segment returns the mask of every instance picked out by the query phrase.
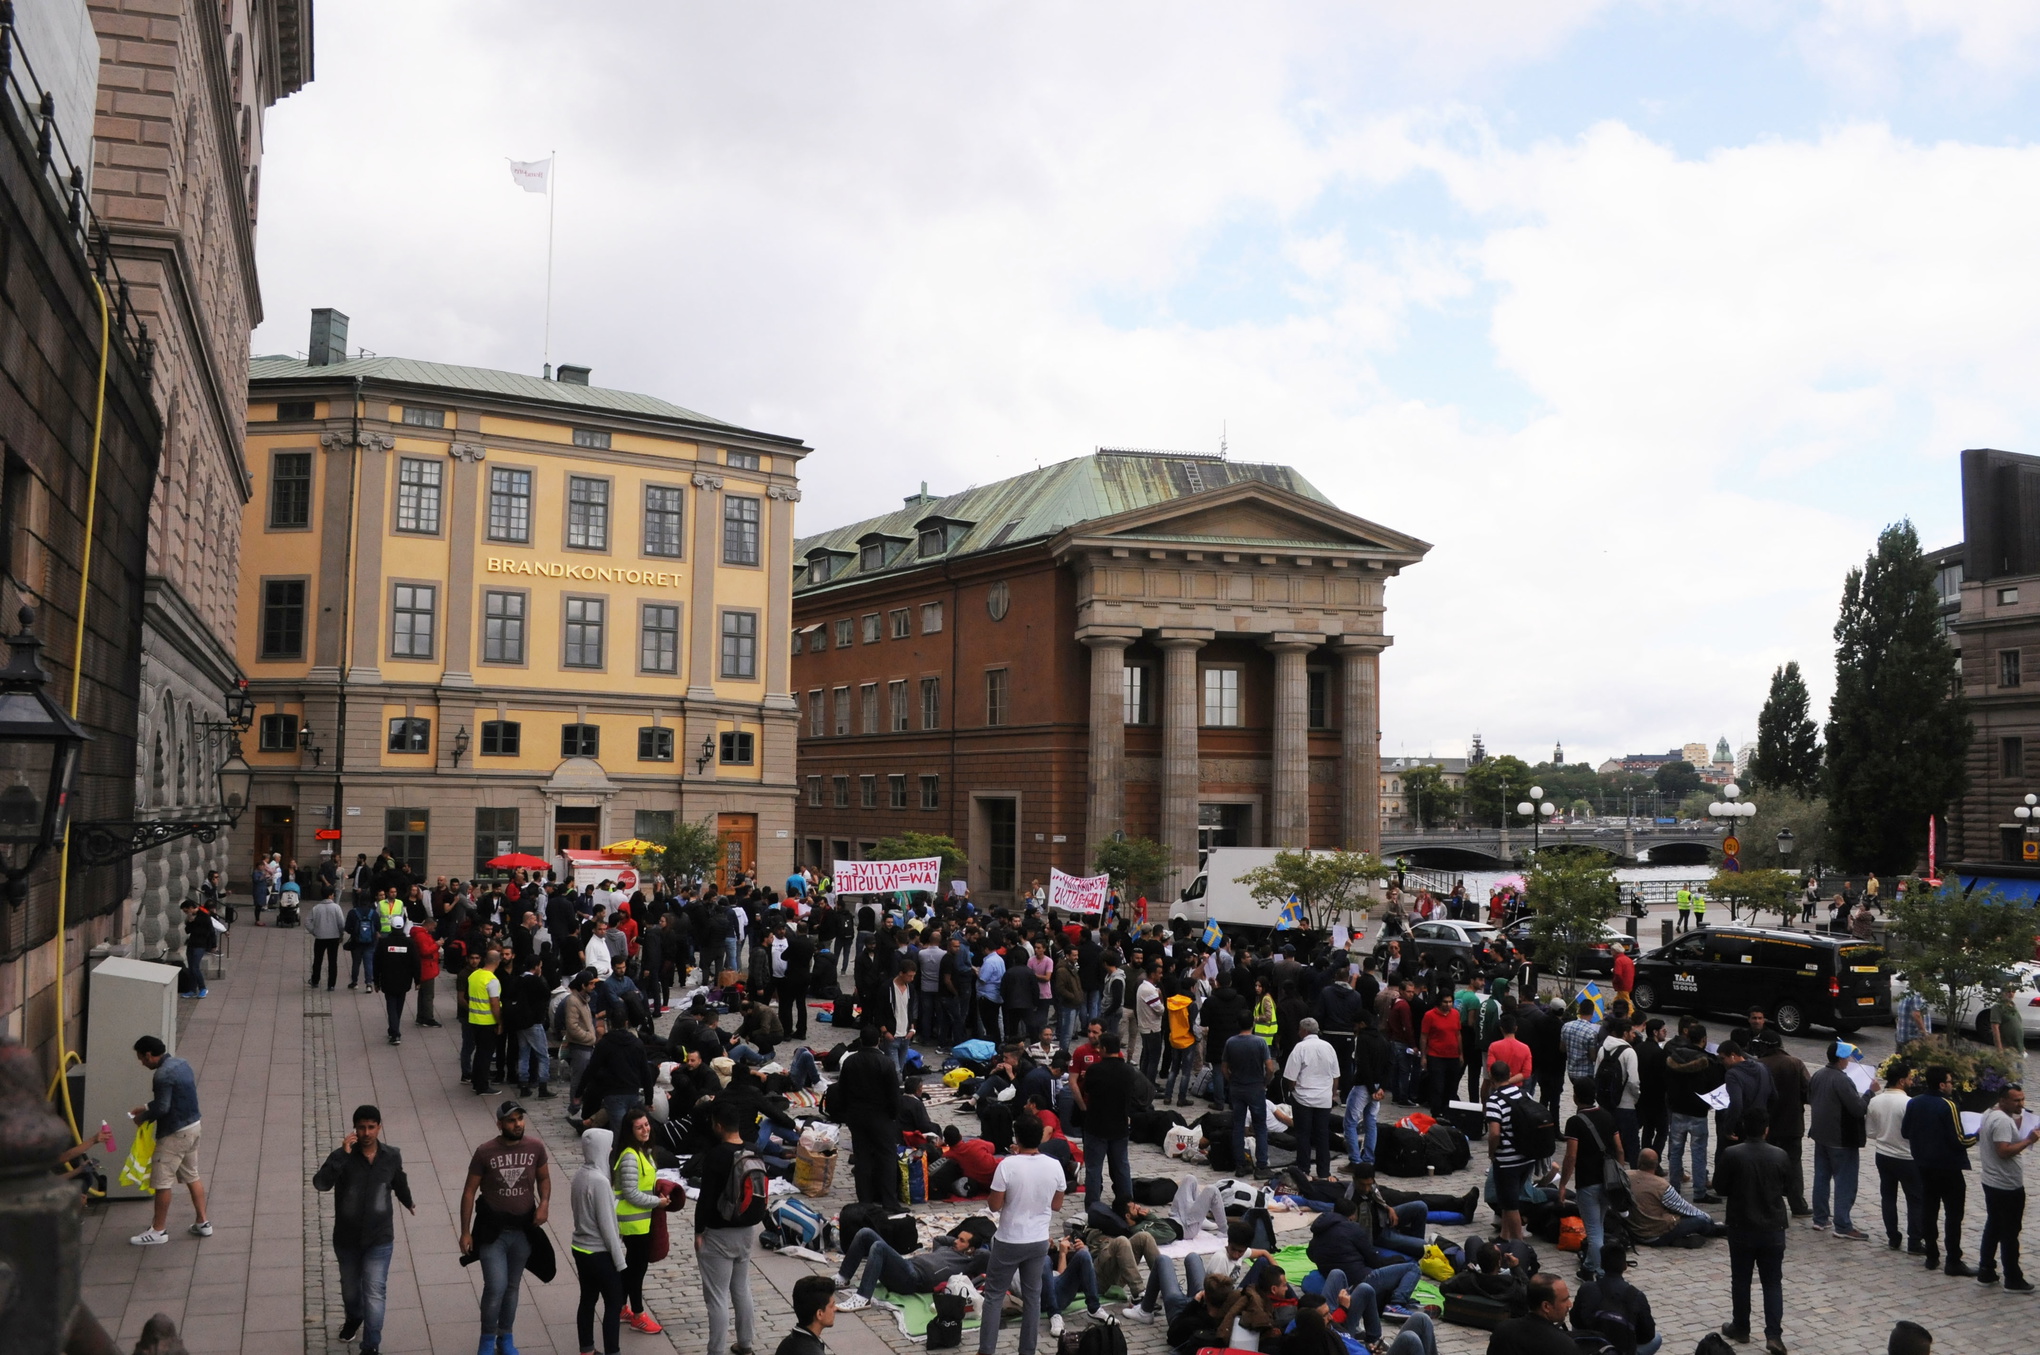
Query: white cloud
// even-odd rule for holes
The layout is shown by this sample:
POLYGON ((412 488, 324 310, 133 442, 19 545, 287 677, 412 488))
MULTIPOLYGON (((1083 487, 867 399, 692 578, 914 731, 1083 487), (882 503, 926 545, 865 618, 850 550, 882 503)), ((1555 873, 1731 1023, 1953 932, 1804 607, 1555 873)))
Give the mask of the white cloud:
POLYGON ((502 161, 561 152, 554 359, 592 363, 598 379, 811 441, 802 525, 814 529, 889 505, 925 478, 939 493, 1110 443, 1213 448, 1225 420, 1236 456, 1296 463, 1346 507, 1438 543, 1430 560, 1391 587, 1386 746, 1451 752, 1478 726, 1493 747, 1536 753, 1560 737, 1577 757, 1749 732, 1772 665, 1796 657, 1819 681, 1839 579, 1884 522, 1921 506, 1877 497, 1879 474, 1983 440, 2012 445, 2032 426, 2037 268, 2020 236, 2032 214, 2033 150, 1912 144, 1871 123, 1687 159, 1615 122, 1565 141, 1513 147, 1461 93, 1558 49, 1601 5, 1291 8, 1023 5, 688 10, 360 3, 320 11, 318 82, 273 112, 261 239, 268 315, 257 351, 298 351, 311 305, 349 310, 356 343, 383 352, 537 370, 547 204, 515 188, 502 161), (1427 350, 1415 336, 1439 321, 1458 325, 1458 343, 1427 350), (1395 204, 1412 187, 1445 198, 1438 212, 1395 204), (1532 411, 1514 426, 1490 413, 1512 400, 1532 411))

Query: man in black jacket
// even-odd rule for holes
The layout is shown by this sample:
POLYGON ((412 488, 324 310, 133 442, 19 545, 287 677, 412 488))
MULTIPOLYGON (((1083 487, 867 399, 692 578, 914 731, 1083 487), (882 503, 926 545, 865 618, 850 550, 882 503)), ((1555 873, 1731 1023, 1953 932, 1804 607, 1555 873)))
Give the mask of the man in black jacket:
POLYGON ((1200 1020, 1205 1030, 1205 1062, 1211 1073, 1210 1095, 1213 1105, 1222 1111, 1229 1107, 1224 1064, 1224 1046, 1240 1030, 1239 1018, 1249 1013, 1249 1004, 1245 995, 1232 982, 1221 982, 1202 1005, 1200 1020))
POLYGON ((836 1114, 851 1130, 855 1190, 858 1201, 879 1203, 889 1211, 899 1208, 897 1109, 900 1090, 899 1072, 890 1054, 881 1048, 879 1028, 867 1024, 860 1032, 857 1050, 842 1062, 838 1081, 831 1093, 836 1114))
POLYGON ((1784 1355, 1782 1272, 1789 1218, 1790 1163, 1783 1150, 1765 1140, 1770 1121, 1760 1104, 1745 1110, 1738 1124, 1739 1139, 1721 1155, 1715 1183, 1727 1203, 1727 1238, 1730 1252, 1732 1317, 1720 1330, 1734 1342, 1749 1341, 1751 1272, 1756 1271, 1763 1288, 1766 1351, 1773 1355, 1784 1355))
POLYGON ((362 1355, 377 1355, 385 1313, 386 1279, 394 1244, 392 1197, 415 1216, 415 1208, 398 1149, 380 1142, 381 1116, 376 1105, 361 1105, 353 1112, 353 1128, 313 1177, 314 1190, 335 1192, 334 1250, 339 1264, 345 1321, 338 1338, 347 1342, 360 1332, 362 1355))
POLYGON ((778 1006, 782 1031, 788 1039, 805 1040, 808 1033, 807 992, 811 977, 815 949, 813 941, 802 924, 796 922, 791 927, 783 955, 785 971, 778 981, 778 1006))
POLYGON ((392 1046, 401 1044, 401 1023, 407 996, 414 984, 418 971, 418 962, 414 944, 407 929, 394 929, 378 934, 374 943, 374 970, 379 990, 385 998, 388 1042, 392 1046))
POLYGON ((1136 1071, 1125 1059, 1119 1033, 1109 1031, 1100 1037, 1099 1046, 1102 1057, 1092 1064, 1079 1085, 1072 1085, 1083 1113, 1083 1136, 1085 1155, 1085 1200, 1087 1208, 1097 1202, 1102 1175, 1109 1164, 1115 1199, 1131 1199, 1132 1181, 1129 1164, 1130 1116, 1136 1071))
POLYGON ((507 1037, 511 1042, 512 1071, 519 1085, 520 1095, 530 1097, 535 1082, 540 1098, 551 1098, 549 1083, 550 1065, 546 1026, 551 991, 541 973, 542 958, 535 954, 526 958, 519 973, 506 984, 503 1006, 507 1037))
POLYGON ((1618 1242, 1602 1246, 1600 1278, 1582 1284, 1572 1311, 1572 1323, 1575 1331, 1600 1333, 1615 1343, 1616 1349, 1633 1351, 1650 1345, 1658 1332, 1647 1296, 1625 1279, 1627 1250, 1618 1242))
POLYGON ((796 1321, 796 1328, 782 1339, 773 1355, 828 1355, 828 1349, 821 1338, 823 1332, 833 1326, 838 1310, 837 1287, 829 1277, 809 1275, 795 1281, 791 1295, 796 1321))

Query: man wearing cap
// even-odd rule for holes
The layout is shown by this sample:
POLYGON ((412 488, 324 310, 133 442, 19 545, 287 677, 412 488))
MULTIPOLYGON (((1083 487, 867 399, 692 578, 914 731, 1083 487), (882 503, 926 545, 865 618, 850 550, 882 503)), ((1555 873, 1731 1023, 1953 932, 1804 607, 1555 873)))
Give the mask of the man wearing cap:
POLYGON ((1869 1103, 1878 1086, 1873 1076, 1867 1089, 1859 1089, 1847 1071, 1851 1063, 1861 1061, 1861 1051, 1851 1043, 1836 1040, 1827 1049, 1828 1064, 1813 1075, 1808 1093, 1811 1110, 1810 1136, 1814 1143, 1812 1227, 1817 1232, 1828 1226, 1832 1185, 1832 1215, 1835 1238, 1854 1241, 1867 1240, 1867 1235, 1852 1225, 1851 1213, 1857 1192, 1861 1149, 1866 1141, 1866 1118, 1869 1103))
POLYGON ((512 1338, 523 1274, 531 1249, 531 1235, 547 1223, 551 1187, 548 1154, 544 1143, 526 1134, 526 1110, 515 1100, 504 1100, 497 1109, 498 1135, 478 1146, 472 1154, 461 1198, 458 1241, 462 1255, 476 1254, 483 1276, 480 1315, 481 1351, 516 1355, 512 1338))

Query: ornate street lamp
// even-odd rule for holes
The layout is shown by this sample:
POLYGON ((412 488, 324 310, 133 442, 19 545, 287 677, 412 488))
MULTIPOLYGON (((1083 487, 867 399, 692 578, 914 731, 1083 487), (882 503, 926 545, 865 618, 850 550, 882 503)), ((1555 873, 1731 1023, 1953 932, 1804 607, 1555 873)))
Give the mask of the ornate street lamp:
POLYGON ((471 745, 470 735, 464 725, 459 728, 452 745, 454 767, 458 768, 461 759, 467 752, 471 745))
POLYGON ((1735 835, 1734 821, 1754 816, 1758 809, 1753 803, 1738 801, 1742 789, 1732 781, 1721 788, 1723 800, 1709 804, 1709 816, 1719 821, 1726 821, 1723 849, 1727 869, 1740 870, 1740 844, 1735 835))
POLYGON ((1541 822, 1550 819, 1556 812, 1556 805, 1545 798, 1542 787, 1533 785, 1528 792, 1530 799, 1517 803, 1517 814, 1530 817, 1533 827, 1533 844, 1532 855, 1534 859, 1538 851, 1541 832, 1541 822))
POLYGON ((28 875, 64 835, 72 788, 83 744, 91 736, 44 692, 48 678, 39 661, 40 641, 28 630, 34 619, 33 610, 24 607, 19 614, 21 632, 5 641, 11 649, 11 661, 0 672, 0 875, 9 902, 18 904, 26 895, 28 875))
POLYGON ((715 743, 712 735, 705 735, 696 762, 697 775, 702 774, 707 764, 715 754, 715 743))
POLYGON ((1776 846, 1781 862, 1781 870, 1789 865, 1789 860, 1796 844, 1794 835, 1790 827, 1780 829, 1776 837, 1776 846))

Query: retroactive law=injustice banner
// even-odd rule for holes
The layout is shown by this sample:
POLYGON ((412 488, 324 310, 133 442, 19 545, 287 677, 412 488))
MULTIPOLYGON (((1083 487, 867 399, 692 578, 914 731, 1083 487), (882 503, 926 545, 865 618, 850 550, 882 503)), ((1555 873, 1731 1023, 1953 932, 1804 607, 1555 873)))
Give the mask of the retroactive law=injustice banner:
POLYGON ((941 857, 890 861, 835 861, 834 866, 834 889, 840 894, 895 892, 901 890, 936 891, 939 885, 941 857))
POLYGON ((1051 908, 1059 908, 1070 912, 1093 913, 1103 912, 1109 892, 1109 876, 1074 877, 1052 867, 1048 902, 1051 908))

